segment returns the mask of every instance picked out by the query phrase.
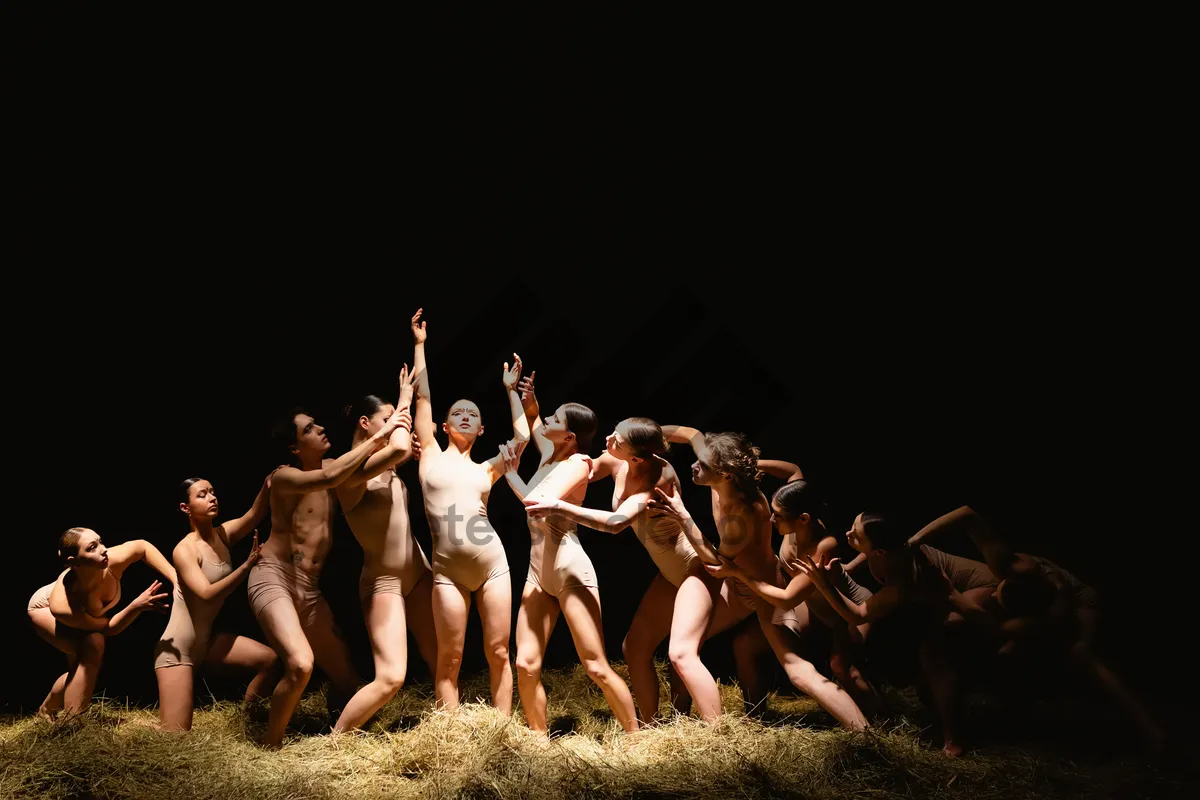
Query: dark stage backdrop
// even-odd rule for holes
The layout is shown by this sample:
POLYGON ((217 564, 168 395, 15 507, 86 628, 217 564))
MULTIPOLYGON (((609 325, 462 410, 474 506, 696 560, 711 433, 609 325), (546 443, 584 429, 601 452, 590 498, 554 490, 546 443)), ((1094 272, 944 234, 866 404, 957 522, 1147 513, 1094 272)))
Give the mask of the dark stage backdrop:
MULTIPOLYGON (((3 93, 17 135, 4 192, 18 210, 6 239, 8 526, 1 615, 20 677, 0 687, 4 710, 32 710, 61 668, 61 658, 29 630, 26 598, 56 574, 55 539, 67 526, 92 526, 110 543, 143 536, 168 553, 185 530, 174 487, 190 474, 214 481, 226 514, 241 513, 279 458, 267 443, 271 415, 289 403, 306 403, 344 450, 335 410, 366 391, 392 395, 400 363, 411 360, 410 314, 425 306, 435 414, 463 395, 480 403, 486 426, 475 456, 486 459, 510 433, 499 368, 515 349, 535 371, 544 409, 572 399, 595 408, 604 434, 627 415, 748 434, 767 456, 797 461, 830 495, 834 531, 867 506, 892 505, 918 525, 966 501, 1001 519, 1020 548, 1056 559, 1112 599, 1106 636, 1127 669, 1155 675, 1141 653, 1173 624, 1162 608, 1183 590, 1148 584, 1148 565, 1129 563, 1155 531, 1171 531, 1171 494, 1140 445, 1176 423, 1167 405, 1146 413, 1154 395, 1173 396, 1175 317, 1134 320, 1147 297, 1100 269, 1130 269, 1148 251, 1091 166, 1107 143, 1078 135, 1105 113, 1098 89, 1076 86, 1066 105, 1026 74, 1007 75, 1027 92, 989 91, 988 115, 945 100, 965 96, 944 67, 911 59, 925 93, 880 74, 791 63, 796 46, 760 20, 645 18, 626 8, 490 15, 453 7, 430 19, 191 17, 169 10, 41 4, 10 13, 3 93), (1037 141, 1019 135, 1036 118, 1037 141)), ((600 577, 608 651, 614 659, 653 566, 633 536, 580 532, 600 577)), ((156 701, 150 653, 166 619, 146 614, 111 644, 99 690, 143 704, 156 701)), ((355 589, 362 554, 342 521, 322 583, 365 676, 371 665, 355 589)), ((524 582, 529 542, 521 506, 501 480, 488 511, 507 548, 515 597, 524 582)), ((229 599, 219 625, 258 636, 242 588, 229 599)), ((413 465, 405 467, 416 531, 427 550, 429 537, 413 465)), ((551 667, 575 660, 566 626, 559 626, 546 659, 551 667)), ((710 529, 707 491, 685 485, 685 501, 710 529)), ((140 565, 127 572, 123 598, 132 599, 154 576, 140 565)), ((464 668, 484 668, 473 620, 464 668)), ((725 672, 727 641, 717 639, 705 653, 725 672)), ((612 485, 593 486, 587 504, 606 507, 612 485)), ((680 446, 669 457, 686 478, 691 452, 680 446)))

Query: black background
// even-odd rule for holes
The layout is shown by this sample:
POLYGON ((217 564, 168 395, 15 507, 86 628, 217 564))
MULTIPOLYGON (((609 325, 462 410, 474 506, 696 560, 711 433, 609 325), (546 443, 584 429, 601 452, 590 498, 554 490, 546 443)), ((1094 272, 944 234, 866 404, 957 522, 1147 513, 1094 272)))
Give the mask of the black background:
MULTIPOLYGON (((1107 650, 1152 691, 1187 606, 1186 572, 1169 581, 1191 548, 1191 523, 1170 470, 1191 468, 1179 388, 1187 382, 1178 282, 1155 271, 1174 260, 1165 241, 1178 219, 1146 181, 1157 160, 1153 116, 1119 66, 1030 33, 1019 48, 975 38, 888 38, 869 28, 814 20, 649 14, 629 4, 491 12, 456 5, 384 19, 345 11, 229 12, 52 2, 9 6, 3 26, 8 232, 4 235, 8 518, 3 617, 21 672, 0 690, 4 710, 35 708, 62 660, 29 630, 23 603, 56 574, 55 537, 69 525, 94 527, 110 544, 142 536, 167 553, 186 530, 173 490, 189 474, 214 481, 226 515, 240 513, 278 459, 267 441, 272 413, 301 401, 324 423, 359 393, 392 393, 398 367, 413 356, 407 318, 424 306, 436 416, 461 395, 479 402, 486 426, 475 456, 486 459, 509 433, 499 366, 516 350, 535 371, 544 409, 572 399, 596 409, 603 434, 626 415, 747 433, 767 456, 797 461, 829 493, 835 530, 868 505, 892 505, 918 524, 967 501, 1000 518, 1020 548, 1055 559, 1105 594, 1107 650)), ((635 538, 580 533, 599 573, 610 657, 615 657, 653 566, 635 538)), ((100 690, 141 703, 156 700, 150 653, 166 619, 146 615, 110 645, 100 690)), ((355 593, 361 553, 342 521, 322 583, 366 676, 371 661, 355 593)), ((528 536, 518 501, 498 484, 488 510, 506 544, 517 598, 526 572, 528 536)), ((228 601, 221 625, 255 634, 242 590, 228 601)), ((428 552, 428 534, 412 465, 405 467, 415 527, 428 552)), ((557 667, 575 658, 562 624, 546 660, 557 667)), ((128 600, 154 577, 140 565, 124 580, 128 600)), ((707 515, 707 491, 687 487, 684 498, 700 519, 707 515)), ((484 668, 473 626, 465 668, 484 668)), ((587 504, 606 507, 611 485, 597 484, 587 504)), ((678 447, 670 457, 685 476, 691 453, 678 447)), ((705 654, 723 663, 720 639, 705 654)), ((348 441, 331 426, 336 454, 348 441)))

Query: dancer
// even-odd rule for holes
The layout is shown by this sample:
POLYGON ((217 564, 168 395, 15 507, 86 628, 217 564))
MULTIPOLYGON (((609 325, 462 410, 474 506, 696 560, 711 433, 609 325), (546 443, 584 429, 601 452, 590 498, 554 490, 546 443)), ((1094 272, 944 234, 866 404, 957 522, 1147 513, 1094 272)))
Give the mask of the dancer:
MULTIPOLYGON (((364 563, 359 582, 359 593, 374 658, 375 678, 354 695, 334 727, 338 732, 362 726, 399 691, 406 679, 408 659, 408 631, 411 627, 421 655, 434 675, 437 649, 432 612, 432 575, 428 561, 413 536, 408 511, 408 490, 395 471, 413 455, 411 424, 403 421, 386 447, 369 457, 360 470, 336 488, 339 502, 352 532, 363 548, 364 563)), ((354 424, 352 446, 357 446, 378 431, 394 414, 409 416, 413 392, 412 377, 405 366, 400 375, 400 393, 396 406, 370 394, 347 408, 347 416, 354 424)))
POLYGON ((68 668, 55 682, 38 710, 40 716, 51 719, 63 708, 69 717, 84 712, 90 703, 105 649, 105 638, 121 632, 144 611, 167 611, 167 593, 160 591, 162 584, 157 580, 119 612, 107 617, 121 599, 121 577, 130 565, 142 560, 173 584, 177 583, 176 572, 154 545, 144 540, 133 540, 107 548, 97 533, 89 528, 72 527, 59 537, 58 554, 66 568, 55 581, 38 589, 29 600, 27 613, 38 635, 67 656, 68 668))
MULTIPOLYGON (((500 453, 480 464, 471 460, 471 451, 483 428, 479 407, 465 398, 452 404, 441 429, 449 436, 445 450, 436 442, 425 349, 426 323, 420 319, 424 310, 418 309, 410 321, 415 344, 416 408, 415 429, 422 449, 418 471, 433 542, 433 612, 437 641, 437 667, 435 675, 435 698, 440 707, 452 709, 459 705, 458 681, 469 609, 473 594, 479 605, 493 706, 505 714, 511 714, 513 677, 509 656, 512 593, 507 558, 501 542, 487 515, 487 503, 492 486, 507 469, 500 453)), ((509 398, 514 430, 510 444, 518 454, 530 438, 524 412, 516 390, 521 372, 521 361, 515 353, 512 368, 505 362, 502 379, 509 398)))
MULTIPOLYGON (((758 450, 740 433, 704 433, 692 427, 666 425, 663 429, 665 441, 690 445, 696 457, 691 469, 693 484, 710 487, 712 512, 720 543, 718 553, 723 562, 733 562, 748 575, 767 581, 774 580, 777 570, 777 559, 771 545, 771 511, 766 498, 759 488, 758 450)), ((757 622, 738 630, 732 642, 737 674, 747 712, 752 713, 765 707, 766 694, 761 675, 761 656, 771 650, 762 628, 757 622)), ((730 606, 742 606, 742 620, 754 615, 761 603, 757 595, 740 582, 732 579, 721 589, 730 606)), ((673 705, 682 710, 687 704, 678 687, 673 684, 673 705)), ((723 631, 709 629, 705 636, 706 640, 723 631)))
POLYGON ((1106 694, 1133 719, 1144 741, 1152 751, 1159 751, 1165 743, 1164 734, 1144 705, 1101 658, 1096 647, 1099 599, 1096 592, 1069 572, 1048 559, 1012 550, 988 521, 968 506, 963 506, 931 522, 909 540, 915 545, 954 530, 965 530, 984 557, 992 574, 1000 579, 990 591, 993 604, 1002 620, 1000 627, 1005 639, 999 653, 1011 666, 1021 662, 1041 668, 1051 656, 1065 655, 1068 664, 1084 679, 1106 694))
POLYGON ((185 731, 192 728, 194 699, 194 671, 199 665, 241 668, 256 672, 245 693, 245 703, 264 695, 264 691, 278 676, 279 661, 273 649, 253 639, 228 633, 213 634, 212 625, 227 596, 244 581, 261 554, 256 527, 268 514, 271 477, 267 476, 250 509, 243 516, 214 526, 219 510, 218 496, 210 481, 192 477, 181 483, 179 510, 188 516, 190 531, 173 550, 172 559, 178 575, 169 620, 156 648, 154 665, 159 692, 160 730, 185 731), (230 563, 230 548, 253 531, 253 542, 246 560, 235 570, 230 563))
POLYGON ((918 648, 922 680, 927 683, 932 703, 940 719, 944 753, 955 758, 964 752, 961 724, 962 666, 975 649, 976 633, 988 635, 994 630, 986 610, 953 588, 945 574, 914 547, 909 547, 901 529, 885 515, 864 512, 856 517, 847 537, 852 548, 865 555, 873 576, 883 585, 881 589, 861 603, 845 596, 835 585, 841 578, 841 566, 824 552, 801 556, 788 567, 809 577, 836 613, 853 626, 900 614, 905 621, 899 624, 908 643, 918 648))
MULTIPOLYGON (((543 518, 528 517, 531 544, 529 568, 519 610, 516 629, 518 688, 527 723, 532 730, 547 734, 546 695, 541 676, 546 647, 560 612, 566 619, 580 659, 591 679, 601 688, 620 725, 629 733, 637 729, 636 713, 629 688, 613 670, 605 652, 598 585, 593 565, 577 538, 576 525, 564 517, 550 515, 543 518)), ((540 455, 539 468, 527 483, 518 476, 519 455, 509 444, 501 447, 509 485, 520 500, 562 499, 576 504, 583 501, 594 462, 587 454, 597 427, 595 414, 588 407, 575 403, 564 403, 542 422, 531 374, 520 382, 521 396, 527 422, 540 455)))
POLYGON ((713 724, 723 711, 716 681, 698 655, 706 632, 725 630, 744 616, 740 603, 731 605, 720 581, 704 571, 703 562, 720 564, 715 548, 701 535, 682 504, 672 512, 663 505, 682 491, 672 465, 660 456, 668 450, 660 426, 649 418, 633 417, 620 422, 606 440, 606 452, 593 462, 592 481, 610 476, 614 479, 613 512, 589 509, 557 499, 527 500, 527 511, 536 517, 561 516, 576 524, 614 534, 631 527, 659 569, 643 597, 623 644, 623 648, 642 725, 659 716, 659 681, 653 662, 654 651, 669 636, 669 659, 704 720, 713 724))
MULTIPOLYGON (((776 575, 770 580, 759 579, 732 560, 707 569, 715 575, 724 576, 743 585, 770 604, 768 610, 760 610, 759 620, 767 639, 793 685, 816 700, 843 725, 852 729, 862 729, 868 724, 862 708, 878 712, 878 690, 862 675, 862 644, 867 632, 867 625, 849 626, 830 609, 806 575, 787 573, 785 566, 799 557, 834 553, 837 541, 825 532, 819 518, 821 501, 809 483, 801 478, 799 469, 786 462, 760 462, 759 466, 792 479, 775 492, 770 503, 772 521, 783 538, 776 575), (829 657, 830 666, 841 687, 825 678, 806 655, 806 646, 818 624, 823 624, 832 633, 832 645, 829 657)), ((859 602, 871 594, 847 578, 842 590, 859 602)))
POLYGON ((283 674, 272 695, 264 746, 280 748, 289 721, 310 679, 315 661, 329 677, 339 700, 351 697, 357 689, 358 679, 344 642, 336 629, 332 614, 318 587, 318 579, 332 545, 332 526, 335 497, 331 491, 351 477, 373 453, 386 445, 405 420, 403 414, 394 415, 374 434, 335 460, 323 458, 330 446, 323 427, 301 409, 278 421, 273 435, 298 466, 282 466, 273 474, 269 493, 273 529, 249 575, 247 588, 251 609, 283 665, 283 674))

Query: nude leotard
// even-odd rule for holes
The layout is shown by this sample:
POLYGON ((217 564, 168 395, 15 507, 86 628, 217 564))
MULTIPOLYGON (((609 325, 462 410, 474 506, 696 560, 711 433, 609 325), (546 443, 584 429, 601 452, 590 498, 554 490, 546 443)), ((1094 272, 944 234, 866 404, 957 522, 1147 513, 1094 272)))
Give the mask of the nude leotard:
MULTIPOLYGON (((203 662, 212 638, 212 624, 223 604, 225 598, 219 597, 205 601, 185 588, 181 580, 175 587, 169 620, 155 651, 155 669, 184 665, 193 665, 203 662)), ((226 561, 214 562, 201 555, 199 565, 208 583, 216 583, 232 573, 233 567, 226 561)))
POLYGON ((412 535, 407 507, 408 497, 406 486, 393 470, 389 470, 367 482, 361 499, 351 509, 344 509, 344 515, 364 550, 364 564, 359 583, 360 599, 364 601, 374 594, 389 593, 406 597, 430 569, 429 562, 412 535), (360 532, 381 530, 385 532, 380 541, 373 541, 362 536, 360 532))
POLYGON ((432 569, 435 583, 457 585, 473 592, 488 581, 509 573, 509 567, 503 545, 487 517, 486 506, 492 485, 486 464, 476 464, 473 475, 452 474, 443 464, 446 455, 431 455, 429 465, 423 463, 420 473, 426 513, 432 534, 433 552, 432 569))
MULTIPOLYGON (((528 525, 532 538, 527 582, 556 597, 565 590, 582 587, 598 587, 595 571, 589 557, 578 540, 576 524, 562 516, 552 515, 536 520, 527 516, 528 525)), ((568 460, 583 460, 591 472, 591 460, 587 455, 573 454, 568 460)))

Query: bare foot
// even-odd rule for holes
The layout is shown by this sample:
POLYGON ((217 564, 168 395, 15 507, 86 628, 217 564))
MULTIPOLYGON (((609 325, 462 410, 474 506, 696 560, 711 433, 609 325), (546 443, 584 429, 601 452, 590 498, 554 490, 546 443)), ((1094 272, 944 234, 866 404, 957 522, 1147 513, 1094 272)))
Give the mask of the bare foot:
POLYGON ((44 707, 40 707, 34 715, 41 719, 48 722, 54 722, 56 717, 57 712, 52 712, 45 709, 44 707))
POLYGON ((965 753, 965 748, 960 744, 951 740, 944 742, 943 751, 948 757, 955 758, 961 757, 965 753))

